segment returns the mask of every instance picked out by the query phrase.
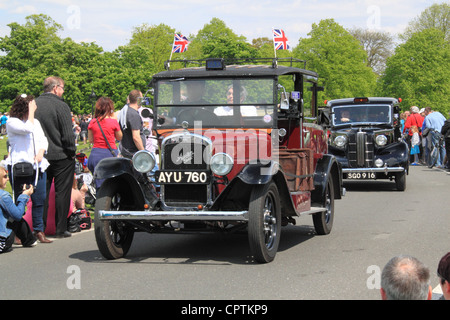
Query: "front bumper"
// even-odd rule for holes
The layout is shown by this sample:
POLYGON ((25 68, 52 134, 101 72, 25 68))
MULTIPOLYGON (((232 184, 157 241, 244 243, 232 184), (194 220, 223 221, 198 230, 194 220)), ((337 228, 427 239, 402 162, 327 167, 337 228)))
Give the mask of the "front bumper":
POLYGON ((403 167, 383 167, 381 168, 343 168, 342 171, 344 173, 386 173, 384 174, 391 173, 400 172, 404 172, 407 170, 403 167))
POLYGON ((137 220, 160 221, 213 221, 248 221, 248 211, 110 211, 100 210, 99 213, 100 220, 137 220))

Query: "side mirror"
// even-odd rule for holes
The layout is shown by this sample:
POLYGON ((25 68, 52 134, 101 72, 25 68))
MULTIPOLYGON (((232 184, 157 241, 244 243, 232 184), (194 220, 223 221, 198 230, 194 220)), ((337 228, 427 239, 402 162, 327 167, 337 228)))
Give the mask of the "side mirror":
POLYGON ((153 105, 151 103, 151 98, 149 97, 139 97, 137 102, 139 106, 143 106, 145 107, 153 105))
POLYGON ((283 89, 283 92, 281 92, 281 96, 280 107, 281 110, 289 110, 289 97, 286 92, 285 88, 280 84, 278 84, 278 89, 283 89))

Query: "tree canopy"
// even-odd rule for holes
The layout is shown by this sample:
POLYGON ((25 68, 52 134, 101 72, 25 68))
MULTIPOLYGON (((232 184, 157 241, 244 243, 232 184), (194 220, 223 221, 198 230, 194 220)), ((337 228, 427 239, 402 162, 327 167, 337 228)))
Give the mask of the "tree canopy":
MULTIPOLYGON (((403 98, 402 108, 406 110, 413 104, 421 107, 430 106, 446 115, 450 110, 450 106, 445 102, 450 90, 449 67, 448 4, 432 6, 411 22, 404 36, 404 42, 394 48, 391 35, 363 30, 347 30, 332 19, 327 19, 313 24, 311 32, 304 38, 300 38, 297 45, 291 40, 292 51, 284 50, 274 52, 272 39, 266 38, 248 39, 236 33, 218 18, 213 18, 196 34, 187 35, 190 42, 188 52, 173 54, 172 59, 203 59, 211 57, 234 58, 251 58, 294 57, 307 61, 307 69, 318 72, 320 84, 326 87, 319 99, 328 99, 375 95, 399 97, 403 98)), ((58 34, 64 29, 50 17, 43 14, 27 16, 25 24, 12 23, 8 25, 10 33, 0 39, 0 112, 8 111, 17 94, 25 93, 37 96, 41 94, 44 79, 49 76, 61 76, 66 82, 64 98, 74 113, 90 113, 93 101, 90 97, 93 90, 97 96, 109 96, 119 109, 125 104, 128 93, 134 89, 146 90, 153 74, 164 70, 164 62, 170 58, 175 29, 164 24, 152 25, 144 23, 134 28, 129 42, 120 46, 112 52, 106 52, 95 43, 78 43, 69 38, 62 39, 58 34)))
POLYGON ((312 31, 308 34, 308 38, 300 39, 298 46, 294 50, 294 55, 302 60, 306 60, 308 69, 318 72, 321 85, 325 87, 324 97, 328 99, 335 99, 344 97, 367 96, 373 96, 376 81, 376 77, 372 69, 367 66, 367 53, 361 46, 358 40, 354 37, 346 30, 332 19, 323 20, 318 24, 313 24, 312 31))
POLYGON ((385 74, 381 81, 381 91, 390 96, 402 97, 406 105, 425 107, 429 106, 447 116, 449 110, 448 97, 450 94, 450 46, 442 31, 433 28, 414 33, 405 43, 398 46, 394 55, 388 59, 385 74))

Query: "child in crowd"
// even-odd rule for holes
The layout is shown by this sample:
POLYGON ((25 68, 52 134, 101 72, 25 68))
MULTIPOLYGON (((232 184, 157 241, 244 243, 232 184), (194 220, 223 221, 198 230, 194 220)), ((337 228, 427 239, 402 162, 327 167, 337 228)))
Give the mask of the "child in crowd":
POLYGON ((25 211, 25 207, 31 195, 34 191, 33 185, 29 186, 24 185, 22 194, 17 198, 17 204, 14 203, 10 194, 5 189, 9 179, 7 170, 4 164, 0 163, 0 253, 7 252, 11 247, 14 241, 16 235, 19 239, 24 247, 32 247, 36 245, 37 241, 28 224, 23 218, 25 211))
POLYGON ((411 145, 411 150, 410 154, 413 155, 414 155, 414 161, 411 165, 415 166, 419 165, 419 159, 420 149, 419 144, 420 146, 420 141, 419 130, 417 126, 411 126, 410 131, 412 132, 411 145))

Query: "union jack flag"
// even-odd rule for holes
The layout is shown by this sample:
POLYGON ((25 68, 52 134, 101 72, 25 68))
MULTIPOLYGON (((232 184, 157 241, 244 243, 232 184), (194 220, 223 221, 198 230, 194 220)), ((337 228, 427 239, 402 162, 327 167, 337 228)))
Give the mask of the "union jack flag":
POLYGON ((290 49, 290 45, 288 39, 285 34, 285 32, 281 29, 273 29, 273 36, 274 46, 275 50, 288 50, 290 49))
POLYGON ((188 48, 189 43, 190 43, 187 38, 181 34, 175 34, 173 46, 172 53, 181 53, 185 52, 188 48))

